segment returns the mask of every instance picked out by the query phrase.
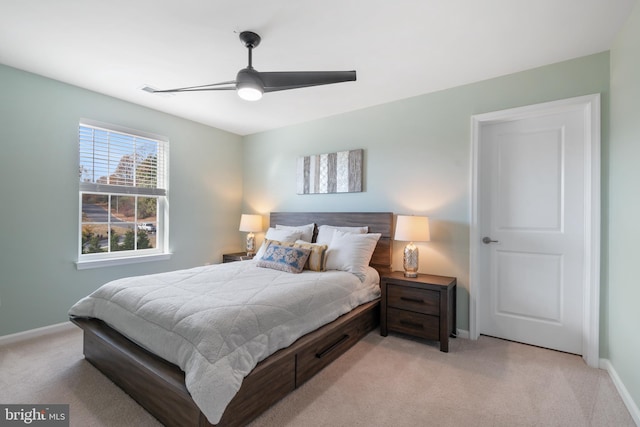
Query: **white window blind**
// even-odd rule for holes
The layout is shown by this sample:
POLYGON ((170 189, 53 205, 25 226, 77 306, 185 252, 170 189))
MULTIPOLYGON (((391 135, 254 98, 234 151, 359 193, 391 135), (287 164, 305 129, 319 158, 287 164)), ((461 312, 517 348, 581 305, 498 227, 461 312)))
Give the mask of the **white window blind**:
POLYGON ((161 196, 166 196, 165 162, 167 145, 165 141, 127 133, 115 131, 81 123, 79 127, 80 183, 80 191, 103 192, 115 192, 123 194, 141 194, 161 196))

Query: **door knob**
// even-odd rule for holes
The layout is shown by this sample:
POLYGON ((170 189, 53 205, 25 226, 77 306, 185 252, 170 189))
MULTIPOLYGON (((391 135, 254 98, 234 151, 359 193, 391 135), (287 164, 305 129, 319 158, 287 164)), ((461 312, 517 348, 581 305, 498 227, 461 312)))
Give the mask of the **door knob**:
POLYGON ((492 240, 490 237, 486 236, 482 238, 482 242, 485 244, 493 243, 497 243, 499 241, 495 240, 492 240))

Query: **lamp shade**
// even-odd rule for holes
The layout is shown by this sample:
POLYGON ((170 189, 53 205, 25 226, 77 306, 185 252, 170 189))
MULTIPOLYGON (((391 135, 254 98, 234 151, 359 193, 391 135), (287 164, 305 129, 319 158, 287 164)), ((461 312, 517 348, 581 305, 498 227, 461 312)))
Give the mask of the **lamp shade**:
POLYGON ((262 216, 260 215, 246 214, 242 214, 239 229, 239 231, 248 232, 258 232, 262 231, 262 216))
POLYGON ((430 241, 430 236, 429 221, 428 217, 420 216, 412 216, 398 215, 396 225, 394 239, 399 241, 418 242, 425 242, 430 241))

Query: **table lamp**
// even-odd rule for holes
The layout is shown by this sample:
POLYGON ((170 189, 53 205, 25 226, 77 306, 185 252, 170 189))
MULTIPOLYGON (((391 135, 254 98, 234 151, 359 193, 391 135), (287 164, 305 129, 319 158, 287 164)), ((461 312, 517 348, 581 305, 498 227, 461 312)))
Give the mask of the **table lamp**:
POLYGON ((397 220, 394 239, 398 241, 406 241, 411 242, 404 247, 403 260, 404 276, 414 278, 418 276, 419 260, 419 251, 414 242, 425 242, 430 241, 430 236, 429 221, 428 217, 420 216, 412 216, 398 215, 397 220))
POLYGON ((251 255, 255 253, 255 235, 252 233, 262 231, 262 215, 242 214, 239 229, 239 231, 248 232, 246 239, 246 249, 247 255, 251 255))

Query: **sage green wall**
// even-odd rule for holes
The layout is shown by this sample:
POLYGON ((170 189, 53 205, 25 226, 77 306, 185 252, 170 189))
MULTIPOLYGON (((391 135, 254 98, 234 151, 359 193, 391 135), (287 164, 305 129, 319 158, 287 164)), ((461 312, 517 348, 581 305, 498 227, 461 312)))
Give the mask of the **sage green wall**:
MULTIPOLYGON (((399 214, 427 214, 431 219, 432 242, 420 244, 420 271, 435 274, 457 276, 459 285, 458 298, 458 328, 469 330, 468 306, 471 158, 470 121, 471 115, 593 93, 602 93, 603 129, 603 150, 606 156, 609 76, 609 53, 601 53, 581 58, 485 81, 356 111, 316 121, 252 135, 245 137, 244 176, 243 190, 245 211, 266 214, 271 211, 389 211, 399 214), (357 148, 365 149, 364 193, 322 195, 296 195, 296 159, 300 156, 357 148)), ((394 268, 401 269, 402 245, 396 244, 394 248, 394 268)))
POLYGON ((240 249, 240 236, 237 231, 242 197, 242 137, 42 77, 0 65, 0 336, 62 322, 67 319, 66 313, 73 303, 107 281, 116 278, 196 266, 209 262, 220 262, 223 251, 240 249), (171 260, 78 271, 75 264, 78 248, 78 153, 77 130, 80 117, 163 135, 170 139, 170 248, 173 254, 171 260))
POLYGON ((637 270, 639 255, 638 243, 640 239, 640 35, 640 5, 636 5, 632 14, 618 36, 611 50, 611 113, 609 205, 609 249, 608 328, 606 336, 608 340, 608 358, 627 389, 636 406, 640 408, 640 370, 638 366, 640 351, 640 336, 637 329, 640 324, 640 312, 637 305, 640 300, 640 287, 637 270))

